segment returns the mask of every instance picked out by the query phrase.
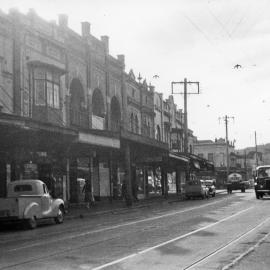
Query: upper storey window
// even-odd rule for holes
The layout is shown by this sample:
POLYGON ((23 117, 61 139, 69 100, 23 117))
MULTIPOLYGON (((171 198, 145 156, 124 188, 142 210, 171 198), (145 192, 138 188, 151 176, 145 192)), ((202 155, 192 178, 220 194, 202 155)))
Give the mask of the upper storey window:
POLYGON ((34 70, 34 74, 35 100, 35 105, 52 107, 53 108, 59 109, 60 105, 60 101, 59 97, 60 93, 60 77, 58 73, 54 73, 45 69, 38 68, 34 70))

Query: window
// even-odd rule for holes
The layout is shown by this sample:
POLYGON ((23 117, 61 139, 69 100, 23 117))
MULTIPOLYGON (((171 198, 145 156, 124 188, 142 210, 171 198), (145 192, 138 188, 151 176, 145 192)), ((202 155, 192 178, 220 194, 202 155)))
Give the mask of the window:
POLYGON ((28 191, 32 191, 32 186, 30 185, 16 185, 14 188, 14 192, 21 192, 28 191))
POLYGON ((134 122, 133 113, 131 113, 130 118, 130 128, 131 132, 134 132, 134 122))
POLYGON ((132 88, 132 96, 134 99, 135 95, 135 90, 136 89, 132 88))
POLYGON ((44 184, 43 185, 43 190, 44 194, 47 194, 48 192, 47 186, 44 184))
POLYGON ((60 85, 60 79, 59 74, 54 74, 50 71, 45 71, 45 70, 41 68, 37 68, 34 72, 34 76, 35 98, 35 104, 39 106, 44 106, 46 105, 50 107, 59 109, 60 105, 59 95, 60 85))
POLYGON ((137 133, 139 133, 139 127, 138 118, 136 114, 135 119, 135 133, 139 134, 137 133))
POLYGON ((214 162, 213 161, 213 153, 208 153, 208 161, 214 162))

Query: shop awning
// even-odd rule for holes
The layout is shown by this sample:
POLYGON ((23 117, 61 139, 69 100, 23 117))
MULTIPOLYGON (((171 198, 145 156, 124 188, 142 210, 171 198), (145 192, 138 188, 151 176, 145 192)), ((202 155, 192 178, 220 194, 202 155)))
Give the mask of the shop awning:
POLYGON ((187 156, 181 155, 170 153, 169 154, 169 158, 170 158, 182 161, 186 163, 188 163, 190 160, 187 156))
POLYGON ((192 165, 194 169, 204 171, 214 171, 215 169, 213 163, 205 159, 193 154, 187 154, 191 160, 191 165, 192 165))

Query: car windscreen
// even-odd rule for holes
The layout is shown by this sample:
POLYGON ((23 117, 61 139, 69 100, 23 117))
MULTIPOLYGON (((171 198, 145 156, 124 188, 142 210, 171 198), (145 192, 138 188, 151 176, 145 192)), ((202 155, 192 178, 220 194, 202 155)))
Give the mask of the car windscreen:
POLYGON ((258 178, 261 178, 270 177, 270 167, 265 167, 263 168, 259 168, 258 171, 258 178))

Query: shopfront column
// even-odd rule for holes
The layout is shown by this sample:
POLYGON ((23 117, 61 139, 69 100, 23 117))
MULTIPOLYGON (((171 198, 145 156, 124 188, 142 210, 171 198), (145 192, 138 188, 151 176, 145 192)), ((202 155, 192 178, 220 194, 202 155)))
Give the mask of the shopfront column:
POLYGON ((126 160, 125 167, 125 175, 126 193, 126 204, 129 206, 133 205, 132 204, 132 193, 131 176, 131 170, 130 153, 130 145, 127 143, 125 146, 125 162, 126 160))
POLYGON ((162 196, 163 194, 166 199, 168 196, 168 185, 167 170, 166 166, 163 165, 161 168, 161 172, 162 184, 162 196))

